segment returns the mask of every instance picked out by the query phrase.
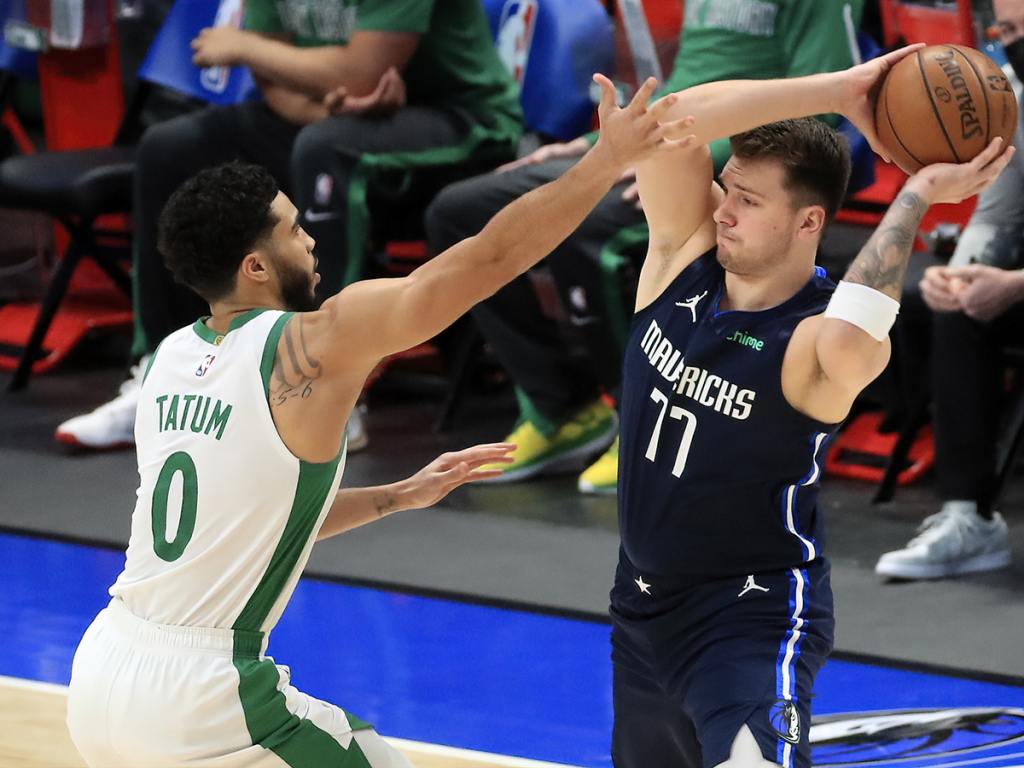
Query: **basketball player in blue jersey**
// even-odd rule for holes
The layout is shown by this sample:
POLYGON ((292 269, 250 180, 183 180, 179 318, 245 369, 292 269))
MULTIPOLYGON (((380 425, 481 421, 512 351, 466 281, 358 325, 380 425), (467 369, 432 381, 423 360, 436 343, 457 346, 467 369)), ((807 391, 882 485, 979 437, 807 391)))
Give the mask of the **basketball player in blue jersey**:
POLYGON ((849 117, 883 154, 873 130, 873 94, 881 76, 912 47, 849 70, 790 80, 719 82, 680 91, 668 114, 694 116, 697 141, 691 149, 638 164, 639 192, 651 233, 624 363, 619 487, 620 557, 611 598, 615 720, 611 750, 616 768, 809 766, 810 705, 813 681, 833 645, 833 620, 828 561, 822 556, 822 520, 816 501, 825 445, 861 390, 884 369, 890 353, 887 335, 896 315, 904 272, 920 220, 931 203, 960 201, 982 190, 1005 167, 1013 151, 996 141, 969 164, 928 166, 910 178, 837 288, 814 263, 821 234, 843 199, 850 168, 847 147, 837 132, 806 116, 836 111, 849 117), (714 184, 707 142, 731 135, 733 155, 714 184))

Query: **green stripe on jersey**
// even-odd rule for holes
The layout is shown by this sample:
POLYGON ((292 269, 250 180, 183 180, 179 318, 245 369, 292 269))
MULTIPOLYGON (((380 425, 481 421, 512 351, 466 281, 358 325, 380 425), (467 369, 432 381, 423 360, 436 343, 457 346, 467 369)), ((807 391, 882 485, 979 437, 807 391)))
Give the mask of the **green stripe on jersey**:
POLYGON ((269 394, 270 378, 280 338, 285 325, 295 313, 291 312, 284 312, 273 325, 266 340, 261 361, 260 369, 265 396, 269 401, 269 394))
POLYGON ((146 367, 142 379, 144 383, 154 363, 157 355, 159 352, 163 342, 161 341, 151 355, 146 363, 146 367))
POLYGON ((340 453, 333 461, 318 464, 301 461, 295 493, 287 523, 265 573, 245 606, 231 628, 252 631, 259 631, 289 579, 309 539, 321 511, 329 495, 335 491, 334 481, 342 454, 340 453))

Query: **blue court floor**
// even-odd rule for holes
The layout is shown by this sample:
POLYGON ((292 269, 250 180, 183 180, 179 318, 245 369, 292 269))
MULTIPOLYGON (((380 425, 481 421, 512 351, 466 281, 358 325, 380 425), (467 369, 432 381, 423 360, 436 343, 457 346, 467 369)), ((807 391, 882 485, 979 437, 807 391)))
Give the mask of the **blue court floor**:
MULTIPOLYGON (((612 709, 608 625, 307 579, 301 582, 270 643, 270 654, 291 668, 295 686, 347 708, 389 736, 582 766, 611 766, 608 749, 612 709)), ((812 739, 816 766, 986 766, 993 768, 1024 765, 1024 687, 832 659, 819 677, 812 739)), ((93 616, 107 601, 106 590, 122 567, 123 554, 111 550, 0 533, 0 674, 66 685, 76 642, 93 616)))

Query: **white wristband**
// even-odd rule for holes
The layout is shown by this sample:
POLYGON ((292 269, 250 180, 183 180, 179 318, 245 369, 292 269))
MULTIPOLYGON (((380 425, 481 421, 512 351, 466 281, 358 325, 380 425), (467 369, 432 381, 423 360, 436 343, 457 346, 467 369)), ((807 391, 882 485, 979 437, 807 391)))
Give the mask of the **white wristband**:
POLYGON ((894 323, 899 311, 900 303, 887 295, 869 286, 845 281, 840 281, 831 298, 825 312, 825 317, 843 320, 860 328, 879 341, 885 340, 894 323))

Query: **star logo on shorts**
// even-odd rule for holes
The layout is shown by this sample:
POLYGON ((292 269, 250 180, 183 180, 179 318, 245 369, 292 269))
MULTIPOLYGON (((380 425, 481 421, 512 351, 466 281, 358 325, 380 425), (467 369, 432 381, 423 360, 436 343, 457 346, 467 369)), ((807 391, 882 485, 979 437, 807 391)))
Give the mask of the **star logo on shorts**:
POLYGON ((652 585, 644 582, 642 576, 640 576, 634 580, 640 590, 643 594, 651 595, 650 588, 652 585))

